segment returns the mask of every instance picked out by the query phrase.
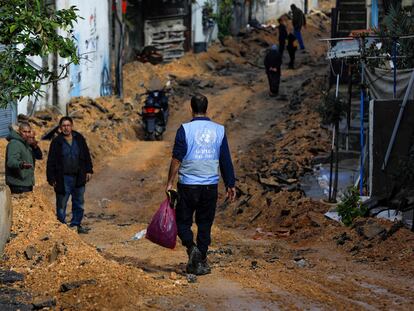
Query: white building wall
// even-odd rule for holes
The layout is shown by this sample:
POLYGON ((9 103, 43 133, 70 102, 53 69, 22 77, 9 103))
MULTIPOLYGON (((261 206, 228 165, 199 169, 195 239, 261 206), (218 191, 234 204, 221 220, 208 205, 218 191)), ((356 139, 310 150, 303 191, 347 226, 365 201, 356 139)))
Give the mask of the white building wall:
MULTIPOLYGON (((34 96, 24 98, 18 103, 17 108, 17 113, 20 114, 30 115, 33 111, 45 109, 47 106, 52 104, 53 88, 51 84, 42 87, 41 90, 42 91, 41 96, 36 97, 34 96)), ((41 68, 43 64, 42 57, 36 56, 29 58, 33 65, 41 68)), ((48 59, 49 68, 52 68, 52 58, 50 55, 48 59)))
MULTIPOLYGON (((101 87, 103 79, 110 78, 109 71, 109 34, 109 0, 56 0, 56 10, 69 8, 74 5, 79 9, 78 14, 84 19, 79 19, 74 26, 74 33, 77 40, 78 50, 81 60, 79 65, 70 65, 68 75, 68 77, 58 82, 58 109, 62 114, 66 114, 66 105, 72 97, 81 96, 86 96, 94 98, 101 96, 101 87)), ((37 99, 33 97, 25 98, 19 102, 17 112, 23 114, 29 114, 34 110, 41 110, 53 104, 53 86, 50 84, 42 88, 43 92, 43 96, 37 99)), ((35 65, 42 66, 42 59, 39 57, 34 57, 30 59, 35 65)), ((48 59, 48 64, 51 71, 53 67, 53 57, 51 54, 48 59)), ((58 66, 66 64, 68 60, 58 57, 58 66)))
MULTIPOLYGON (((83 18, 78 20, 74 27, 74 34, 76 38, 78 46, 78 52, 81 57, 80 65, 70 65, 68 78, 61 80, 58 84, 58 95, 59 107, 64 111, 67 104, 72 97, 85 96, 95 98, 101 96, 101 86, 105 77, 105 72, 109 75, 109 36, 110 32, 109 25, 109 6, 107 0, 56 0, 56 5, 57 9, 69 8, 71 6, 75 5, 79 10, 78 14, 83 18)), ((67 60, 59 57, 58 64, 66 64, 67 60)))
POLYGON ((212 31, 210 30, 206 32, 204 31, 202 23, 202 11, 204 3, 209 2, 208 0, 199 0, 192 4, 192 43, 206 42, 210 40, 210 42, 217 39, 218 31, 217 24, 212 31))
MULTIPOLYGON (((256 8, 254 15, 259 22, 264 23, 270 20, 277 20, 280 16, 289 12, 290 10, 290 4, 294 4, 304 12, 304 0, 263 0, 261 5, 260 3, 256 8)), ((308 9, 310 9, 314 6, 315 2, 314 0, 308 0, 308 9)))

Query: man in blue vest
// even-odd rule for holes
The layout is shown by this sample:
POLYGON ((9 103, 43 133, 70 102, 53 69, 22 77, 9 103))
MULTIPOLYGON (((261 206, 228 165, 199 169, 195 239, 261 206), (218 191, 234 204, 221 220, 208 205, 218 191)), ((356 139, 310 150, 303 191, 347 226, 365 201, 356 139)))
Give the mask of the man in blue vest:
POLYGON ((226 187, 228 200, 234 201, 236 197, 234 170, 224 127, 212 121, 206 116, 208 101, 205 96, 198 94, 191 98, 191 104, 193 119, 188 123, 183 124, 177 131, 169 173, 167 187, 167 191, 172 189, 175 178, 178 172, 178 190, 179 198, 176 210, 178 233, 183 245, 187 248, 188 257, 187 272, 198 275, 209 274, 211 270, 207 262, 207 251, 211 241, 211 229, 214 219, 218 194, 219 168, 226 187), (198 230, 195 244, 191 228, 194 214, 198 230))

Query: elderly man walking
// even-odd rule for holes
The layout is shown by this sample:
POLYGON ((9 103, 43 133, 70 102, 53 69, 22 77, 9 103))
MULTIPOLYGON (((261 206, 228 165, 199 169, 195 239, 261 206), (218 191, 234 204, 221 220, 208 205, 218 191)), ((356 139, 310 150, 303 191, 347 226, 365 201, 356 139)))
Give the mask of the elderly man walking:
POLYGON ((37 145, 37 141, 34 139, 32 130, 30 124, 26 122, 20 122, 17 132, 12 128, 10 129, 10 133, 7 139, 9 142, 6 149, 6 159, 5 163, 6 183, 13 194, 25 193, 26 192, 31 192, 35 183, 34 171, 35 167, 35 159, 42 159, 42 153, 40 149, 37 145))
POLYGON ((84 213, 84 198, 85 186, 92 176, 93 168, 90 153, 85 138, 79 133, 73 130, 73 122, 72 118, 66 116, 61 118, 59 123, 60 129, 60 133, 51 143, 48 156, 47 165, 47 180, 50 185, 53 186, 56 194, 56 203, 57 217, 60 222, 65 223, 67 205, 70 195, 72 198, 72 218, 69 226, 77 230, 78 233, 87 233, 88 229, 81 226, 84 213))
POLYGON ((178 233, 183 245, 187 248, 188 259, 187 272, 198 275, 203 275, 211 272, 207 259, 207 251, 211 241, 211 228, 214 221, 218 195, 219 167, 226 187, 228 200, 234 201, 236 196, 234 171, 224 127, 212 121, 206 116, 208 104, 206 96, 199 94, 192 97, 191 104, 193 119, 189 122, 182 125, 177 131, 169 173, 167 185, 167 191, 172 189, 178 172, 178 190, 179 198, 176 210, 178 233), (193 233, 191 229, 194 214, 198 230, 195 244, 193 238, 193 233))

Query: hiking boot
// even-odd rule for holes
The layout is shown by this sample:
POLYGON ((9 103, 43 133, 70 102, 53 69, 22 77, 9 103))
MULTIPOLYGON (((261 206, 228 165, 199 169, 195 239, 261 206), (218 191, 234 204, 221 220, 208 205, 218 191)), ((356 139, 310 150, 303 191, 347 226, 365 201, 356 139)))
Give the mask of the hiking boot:
POLYGON ((187 273, 194 274, 195 274, 198 265, 201 261, 201 257, 202 257, 201 253, 197 247, 198 246, 192 245, 191 247, 187 249, 187 253, 189 257, 189 259, 186 268, 187 273))
POLYGON ((195 270, 194 274, 199 275, 204 275, 209 274, 211 273, 211 269, 207 261, 207 258, 204 259, 197 263, 198 264, 195 270))

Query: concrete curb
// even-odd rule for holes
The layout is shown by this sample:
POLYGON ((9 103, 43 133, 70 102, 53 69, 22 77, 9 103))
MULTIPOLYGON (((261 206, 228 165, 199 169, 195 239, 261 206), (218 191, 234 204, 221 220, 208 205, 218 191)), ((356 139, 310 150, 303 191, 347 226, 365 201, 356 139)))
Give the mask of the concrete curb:
POLYGON ((10 191, 8 187, 4 185, 0 185, 0 255, 2 255, 5 245, 7 241, 10 236, 10 232, 12 221, 12 214, 11 195, 10 191))

